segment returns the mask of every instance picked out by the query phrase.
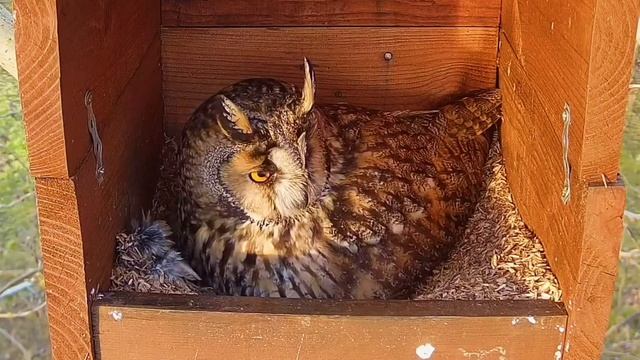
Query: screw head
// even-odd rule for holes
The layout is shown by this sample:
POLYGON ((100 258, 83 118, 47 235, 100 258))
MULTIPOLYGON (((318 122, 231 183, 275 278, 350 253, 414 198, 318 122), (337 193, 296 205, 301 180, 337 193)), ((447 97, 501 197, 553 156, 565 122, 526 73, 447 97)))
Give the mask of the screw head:
POLYGON ((387 61, 391 61, 393 58, 393 53, 391 52, 385 52, 384 55, 384 59, 387 61))

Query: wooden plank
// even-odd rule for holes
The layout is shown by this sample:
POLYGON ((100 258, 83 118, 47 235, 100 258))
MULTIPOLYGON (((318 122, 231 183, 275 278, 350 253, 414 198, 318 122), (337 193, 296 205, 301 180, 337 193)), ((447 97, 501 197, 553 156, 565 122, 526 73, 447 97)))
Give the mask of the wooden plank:
POLYGON ((609 319, 617 275, 618 259, 623 233, 623 215, 625 207, 625 190, 623 184, 619 182, 613 186, 606 186, 598 185, 590 187, 586 190, 585 213, 585 234, 582 246, 581 266, 576 289, 573 294, 568 300, 569 323, 563 360, 579 359, 595 359, 600 358, 604 345, 605 335, 609 325, 609 319))
POLYGON ((586 115, 588 120, 585 125, 584 141, 583 170, 588 181, 596 181, 587 174, 604 174, 611 182, 616 180, 619 170, 619 162, 627 109, 629 85, 634 67, 636 40, 640 2, 633 0, 601 0, 596 2, 591 48, 587 104, 586 115))
POLYGON ((14 6, 16 13, 16 47, 22 107, 29 150, 30 169, 32 174, 44 176, 63 177, 68 174, 62 117, 62 106, 60 94, 60 66, 58 46, 57 19, 56 0, 16 0, 14 6))
POLYGON ((96 167, 95 157, 92 153, 74 179, 77 187, 77 196, 85 247, 84 261, 88 278, 99 284, 103 289, 108 287, 113 261, 116 234, 129 226, 132 219, 139 219, 143 210, 150 210, 151 200, 160 168, 160 153, 164 140, 163 129, 161 125, 163 114, 161 82, 161 68, 159 63, 160 49, 160 39, 159 33, 139 67, 138 71, 116 103, 111 118, 106 120, 112 124, 100 133, 103 140, 105 175, 103 183, 98 183, 95 173, 96 167))
POLYGON ((341 0, 278 0, 266 2, 258 0, 235 2, 226 1, 178 0, 162 0, 163 26, 343 26, 498 26, 500 15, 500 0, 487 0, 480 2, 473 0, 447 0, 437 1, 405 0, 376 1, 372 0, 349 1, 341 0))
POLYGON ((75 177, 70 180, 37 178, 41 228, 42 233, 51 235, 43 239, 43 253, 45 261, 47 288, 49 292, 60 292, 49 303, 50 325, 52 329, 52 341, 55 359, 85 359, 84 355, 90 348, 89 324, 84 320, 88 318, 90 300, 87 295, 108 287, 113 261, 116 234, 129 225, 132 218, 139 218, 143 209, 149 210, 159 166, 159 156, 163 141, 162 117, 161 70, 159 65, 160 51, 160 38, 158 33, 134 76, 115 104, 111 119, 106 120, 112 125, 99 132, 102 138, 105 167, 104 181, 99 184, 96 177, 96 161, 92 153, 75 177), (60 212, 42 212, 42 201, 50 198, 69 205, 69 215, 60 218, 60 212), (51 182, 64 185, 65 192, 58 191, 57 187, 45 186, 51 182), (72 232, 73 240, 60 235, 60 229, 72 232))
POLYGON ((516 203, 525 220, 541 239, 553 269, 560 281, 570 315, 564 359, 598 359, 602 348, 613 291, 621 236, 624 189, 610 180, 617 178, 628 85, 631 76, 635 34, 638 14, 638 3, 634 1, 584 0, 550 4, 516 0, 503 1, 503 20, 504 32, 501 37, 500 63, 500 80, 504 98, 503 148, 509 183, 516 203), (572 169, 572 196, 569 205, 562 205, 561 196, 564 179, 562 156, 563 110, 567 103, 571 108, 572 122, 569 140, 569 158, 572 169), (587 184, 603 184, 602 189, 587 184))
POLYGON ((459 302, 363 301, 338 301, 244 298, 201 296, 176 296, 141 294, 113 293, 95 303, 93 312, 97 349, 102 360, 120 359, 125 355, 131 359, 285 359, 415 359, 420 346, 433 347, 435 358, 507 358, 511 359, 552 358, 563 344, 566 317, 560 304, 541 301, 459 302))
POLYGON ((92 153, 73 179, 36 178, 41 233, 43 238, 43 252, 53 355, 57 359, 88 359, 91 354, 91 340, 89 318, 90 294, 95 294, 101 289, 108 288, 112 266, 116 234, 129 225, 132 218, 139 218, 143 209, 149 209, 159 166, 159 156, 163 141, 162 117, 161 70, 159 65, 160 51, 160 38, 158 33, 134 76, 115 104, 111 119, 106 120, 112 125, 99 132, 102 138, 105 169, 104 181, 99 185, 96 176, 96 161, 92 153))
MULTIPOLYGON (((627 86, 631 73, 631 54, 633 50, 633 37, 627 23, 632 16, 637 21, 637 13, 627 12, 619 16, 622 21, 622 35, 612 35, 610 44, 603 39, 603 35, 591 36, 590 30, 594 26, 594 16, 600 19, 604 10, 615 11, 616 5, 602 8, 606 2, 587 2, 579 4, 568 2, 558 8, 537 6, 534 2, 511 0, 505 2, 500 58, 500 79, 505 88, 505 109, 506 119, 504 128, 505 156, 508 174, 510 185, 516 201, 525 219, 543 241, 565 291, 571 293, 579 272, 579 246, 583 236, 584 190, 586 183, 616 178, 619 168, 619 154, 624 122, 624 105, 627 100, 627 86), (571 107, 572 121, 570 135, 569 158, 572 169, 573 196, 569 206, 564 206, 560 200, 564 177, 563 173, 561 136, 563 129, 562 113, 566 103, 571 107), (603 60, 602 47, 611 47, 624 59, 622 64, 603 60), (577 32, 590 34, 587 40, 577 32)), ((613 16, 605 16, 607 20, 598 20, 599 31, 605 34, 617 30, 613 16)), ((628 0, 620 6, 632 6, 628 0)))
MULTIPOLYGON (((84 97, 87 90, 93 90, 96 103, 95 111, 98 119, 111 119, 111 112, 121 93, 135 73, 140 62, 160 27, 160 4, 155 0, 110 2, 95 1, 15 0, 18 15, 16 48, 19 60, 20 81, 28 140, 32 174, 39 177, 71 177, 76 173, 89 152, 91 141, 86 122, 86 110, 84 106, 84 97)), ((99 127, 109 126, 107 123, 98 123, 99 127)))
POLYGON ((40 232, 48 308, 48 315, 52 352, 56 359, 90 359, 92 354, 91 345, 91 331, 83 257, 83 247, 74 182, 64 179, 45 178, 36 180, 36 185, 40 232))
POLYGON ((619 171, 619 155, 621 147, 627 96, 635 48, 635 35, 638 17, 638 2, 633 0, 615 1, 582 0, 550 4, 520 0, 505 0, 503 4, 503 15, 502 22, 506 40, 513 49, 519 62, 531 80, 530 85, 539 95, 552 120, 549 130, 558 135, 562 133, 562 122, 555 120, 560 118, 565 103, 571 106, 573 118, 571 130, 572 144, 570 157, 574 173, 587 182, 601 181, 602 175, 614 181, 619 171), (613 57, 620 60, 610 62, 613 57))
POLYGON ((313 61, 317 75, 317 97, 320 102, 343 102, 387 110, 432 108, 449 101, 452 97, 473 90, 496 86, 496 70, 497 31, 492 28, 345 28, 164 28, 163 33, 163 67, 166 121, 168 131, 174 134, 179 130, 193 110, 204 100, 222 88, 236 81, 252 77, 271 77, 301 85, 302 79, 302 59, 305 55, 313 61), (391 62, 383 59, 386 52, 394 54, 391 62))

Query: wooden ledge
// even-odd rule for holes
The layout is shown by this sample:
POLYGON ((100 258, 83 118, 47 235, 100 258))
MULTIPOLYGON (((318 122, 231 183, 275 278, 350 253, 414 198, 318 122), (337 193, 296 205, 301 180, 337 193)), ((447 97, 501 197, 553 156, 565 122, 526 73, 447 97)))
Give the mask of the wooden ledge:
POLYGON ((101 359, 152 359, 350 359, 415 359, 432 349, 441 358, 471 358, 485 354, 486 358, 507 357, 511 359, 552 358, 563 344, 567 318, 563 304, 544 301, 345 301, 272 299, 124 293, 109 293, 93 304, 93 315, 96 355, 101 359))

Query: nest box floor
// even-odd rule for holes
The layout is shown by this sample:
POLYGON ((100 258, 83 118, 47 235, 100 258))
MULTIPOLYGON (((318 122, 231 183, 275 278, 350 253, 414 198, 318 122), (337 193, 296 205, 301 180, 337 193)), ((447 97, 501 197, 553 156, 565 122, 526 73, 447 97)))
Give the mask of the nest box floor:
MULTIPOLYGON (((463 238, 447 260, 422 284, 416 284, 416 300, 508 300, 541 299, 560 301, 561 291, 548 263, 541 242, 528 228, 521 218, 513 201, 506 178, 499 138, 493 142, 485 169, 485 190, 466 228, 463 238)), ((163 265, 138 249, 137 245, 145 228, 152 232, 170 228, 162 221, 154 222, 148 219, 142 225, 135 225, 133 231, 118 234, 116 260, 112 276, 112 291, 123 291, 193 294, 212 291, 206 288, 200 288, 189 281, 188 268, 178 277, 172 276, 163 271, 163 265)), ((178 176, 176 166, 176 143, 168 138, 163 151, 163 164, 151 214, 151 219, 162 219, 171 225, 176 222, 177 206, 175 196, 178 176)), ((169 258, 175 260, 178 253, 168 248, 171 253, 169 258)))

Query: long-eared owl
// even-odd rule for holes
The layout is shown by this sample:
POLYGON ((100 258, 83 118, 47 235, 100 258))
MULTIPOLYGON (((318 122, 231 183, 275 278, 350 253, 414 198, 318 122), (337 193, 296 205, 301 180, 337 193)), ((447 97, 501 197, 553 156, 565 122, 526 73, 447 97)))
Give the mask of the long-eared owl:
POLYGON ((479 92, 432 111, 407 111, 385 112, 344 105, 320 105, 314 103, 315 77, 311 64, 305 59, 305 77, 303 88, 272 79, 252 79, 239 82, 221 91, 197 108, 184 130, 180 150, 180 181, 179 208, 181 221, 180 242, 184 254, 198 274, 219 294, 271 297, 330 298, 399 298, 409 296, 417 283, 445 258, 459 237, 482 191, 482 171, 489 149, 489 130, 501 117, 500 92, 496 89, 479 92))

